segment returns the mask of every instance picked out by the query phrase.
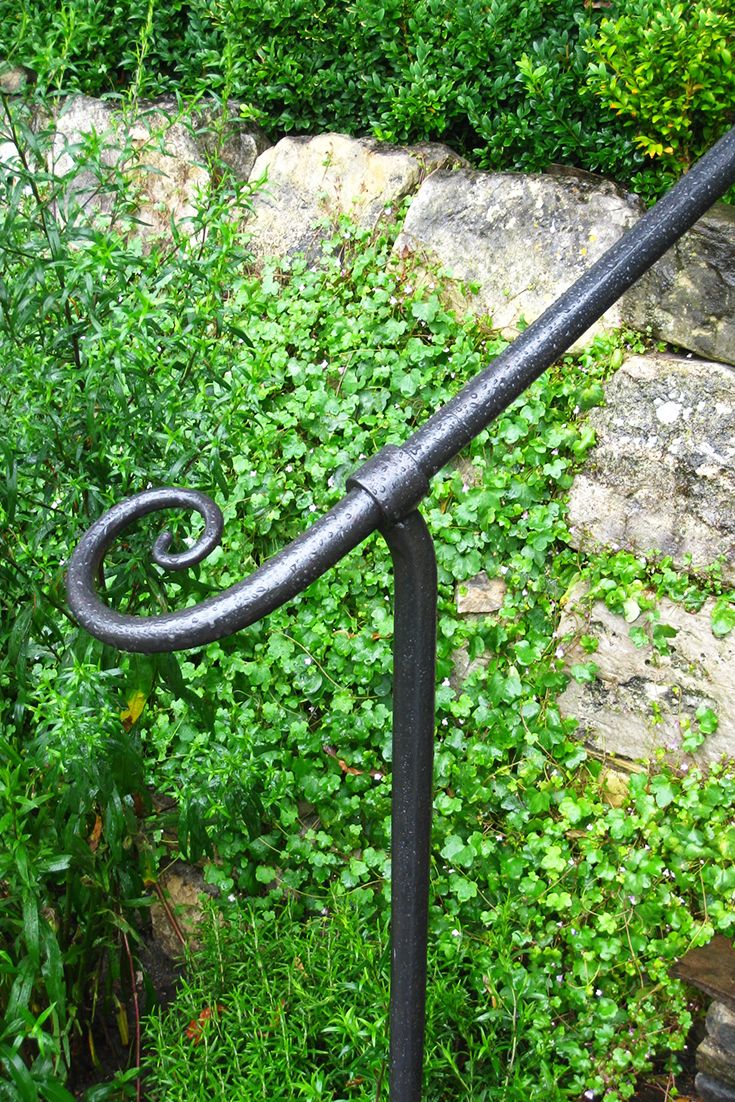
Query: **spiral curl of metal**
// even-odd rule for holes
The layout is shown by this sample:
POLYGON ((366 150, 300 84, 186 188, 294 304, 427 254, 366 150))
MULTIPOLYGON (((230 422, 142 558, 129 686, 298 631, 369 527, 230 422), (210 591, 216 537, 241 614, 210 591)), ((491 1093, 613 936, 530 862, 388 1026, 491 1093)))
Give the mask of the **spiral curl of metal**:
POLYGON ((113 543, 131 524, 145 516, 168 509, 190 508, 203 516, 206 528, 193 547, 182 552, 171 552, 171 533, 163 531, 152 548, 153 561, 165 569, 182 570, 202 562, 220 542, 224 523, 220 509, 206 494, 182 488, 151 489, 123 500, 98 519, 84 535, 69 561, 66 584, 70 607, 79 624, 102 641, 123 650, 150 653, 185 649, 223 638, 265 616, 307 586, 379 525, 380 513, 371 498, 357 490, 349 494, 309 530, 242 581, 195 606, 174 612, 147 617, 121 613, 106 605, 95 590, 100 566, 113 543))

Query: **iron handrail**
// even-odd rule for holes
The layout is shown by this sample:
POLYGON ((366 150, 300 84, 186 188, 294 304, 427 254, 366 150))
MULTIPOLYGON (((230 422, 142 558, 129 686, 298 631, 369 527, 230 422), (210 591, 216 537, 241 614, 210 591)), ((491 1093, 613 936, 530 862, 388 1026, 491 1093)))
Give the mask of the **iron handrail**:
POLYGON ((567 349, 735 183, 735 131, 734 127, 652 208, 534 322, 492 363, 400 446, 388 445, 348 479, 346 496, 309 529, 244 580, 193 607, 153 617, 126 616, 109 608, 98 596, 94 584, 105 556, 117 536, 139 517, 170 508, 191 508, 204 516, 205 532, 187 552, 171 552, 171 534, 164 530, 153 546, 152 559, 165 569, 183 569, 203 561, 221 539, 223 515, 207 495, 183 488, 151 489, 127 499, 110 509, 88 530, 71 556, 67 573, 68 601, 78 622, 96 637, 123 650, 150 653, 184 649, 221 639, 263 618, 305 589, 377 529, 384 535, 392 556, 395 577, 394 642, 392 843, 391 1102, 419 1102, 422 1078, 430 839, 436 609, 436 569, 432 539, 417 509, 433 477, 567 349))

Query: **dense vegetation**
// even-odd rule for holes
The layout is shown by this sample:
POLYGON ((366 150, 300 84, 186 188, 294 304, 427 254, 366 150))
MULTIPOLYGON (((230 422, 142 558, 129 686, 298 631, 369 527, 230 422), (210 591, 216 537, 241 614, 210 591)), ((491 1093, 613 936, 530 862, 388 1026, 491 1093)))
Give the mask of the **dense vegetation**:
MULTIPOLYGON (((110 601, 136 611, 182 606, 243 577, 340 496, 348 473, 385 442, 399 442, 504 346, 490 325, 456 317, 389 252, 404 211, 376 237, 335 225, 336 253, 314 270, 297 261, 255 272, 231 211, 247 202, 247 189, 217 172, 191 235, 143 252, 124 179, 113 180, 112 220, 104 231, 77 211, 57 218, 60 183, 46 171, 47 135, 26 126, 21 104, 4 100, 1 132, 16 152, 0 175, 1 554, 0 779, 0 1098, 68 1102, 106 1033, 115 1032, 137 1061, 134 999, 137 948, 159 872, 176 853, 205 861, 207 879, 234 902, 208 926, 203 956, 168 1016, 151 1016, 144 1037, 151 1098, 226 1098, 245 1080, 251 1097, 375 1099, 385 1056, 385 926, 389 893, 390 573, 383 545, 373 540, 268 621, 200 653, 154 658, 120 656, 78 630, 65 611, 63 563, 83 530, 110 504, 150 483, 198 486, 224 503, 226 544, 192 574, 166 578, 148 560, 155 527, 142 525, 112 554, 103 579, 110 601), (175 798, 172 811, 161 813, 161 794, 175 798)), ((726 769, 636 772, 626 792, 611 792, 606 771, 576 740, 554 701, 566 683, 554 631, 565 592, 581 576, 613 609, 637 601, 662 649, 655 593, 698 607, 707 592, 719 594, 715 631, 732 630, 735 614, 716 572, 696 579, 621 552, 588 560, 568 547, 563 494, 594 439, 583 414, 603 398, 601 383, 640 339, 622 333, 556 365, 435 481, 424 511, 437 541, 440 573, 439 674, 427 1097, 522 1100, 629 1096, 636 1072, 683 1041, 691 1015, 685 993, 667 974, 671 960, 715 930, 732 930, 734 776, 726 769), (481 569, 506 581, 506 597, 498 618, 458 618, 455 587, 481 569), (477 667, 462 685, 452 684, 453 654, 463 646, 477 667)), ((133 96, 170 86, 234 93, 269 112, 272 127, 362 126, 352 111, 389 136, 459 136, 474 149, 479 130, 454 115, 429 127, 431 103, 400 114, 409 49, 398 53, 372 6, 288 8, 293 38, 272 33, 287 5, 260 12, 151 3, 139 11, 69 3, 59 15, 27 4, 1 11, 5 53, 36 68, 44 93, 75 86, 97 93, 131 77, 133 96), (376 90, 368 112, 366 80, 352 80, 342 57, 343 98, 335 93, 337 66, 320 53, 308 118, 292 113, 317 24, 320 48, 337 57, 350 27, 376 90)), ((588 16, 568 22, 569 69, 541 71, 553 23, 529 3, 527 24, 493 4, 476 16, 472 45, 505 12, 503 42, 518 43, 510 88, 572 87, 588 16)), ((393 14, 409 34, 448 33, 468 6, 432 22, 428 5, 393 14)), ((588 150, 613 121, 585 91, 586 114, 567 117, 588 150)), ((136 1095, 136 1068, 87 1092, 86 1102, 136 1095)), ((546 114, 514 113, 548 160, 546 114)), ((672 169, 661 161, 650 191, 706 138, 699 116, 672 169)), ((621 129, 615 138, 629 172, 642 166, 621 129)), ((710 712, 688 734, 691 749, 718 723, 710 712)), ((593 640, 574 677, 594 678, 593 640)), ((531 147, 516 136, 507 142, 509 164, 531 147)), ((97 172, 99 152, 92 143, 75 154, 97 172)), ((191 517, 174 518, 180 539, 192 531, 191 517)))
POLYGON ((205 92, 241 100, 246 114, 261 121, 270 134, 335 130, 401 142, 444 140, 482 167, 538 171, 557 161, 610 175, 653 199, 733 122, 735 12, 729 0, 695 0, 687 5, 666 0, 618 0, 610 5, 566 0, 356 0, 181 0, 174 2, 89 0, 0 0, 0 56, 36 70, 42 92, 78 90, 94 95, 132 85, 147 97, 169 90, 195 95, 205 92))

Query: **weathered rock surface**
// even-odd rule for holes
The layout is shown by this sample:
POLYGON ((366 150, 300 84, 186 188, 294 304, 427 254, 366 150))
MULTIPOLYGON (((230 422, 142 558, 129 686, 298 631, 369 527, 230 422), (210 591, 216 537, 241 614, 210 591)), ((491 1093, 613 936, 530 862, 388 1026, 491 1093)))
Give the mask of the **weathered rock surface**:
POLYGON ((607 407, 589 415, 598 441, 571 490, 569 517, 574 545, 588 549, 622 546, 639 553, 653 552, 670 556, 678 566, 690 555, 693 568, 707 567, 722 555, 724 579, 735 585, 735 373, 725 365, 660 355, 629 357, 606 387, 607 407))
MULTIPOLYGON (((670 653, 661 655, 650 640, 638 648, 630 637, 630 624, 599 601, 586 608, 582 589, 567 602, 558 631, 565 652, 564 657, 569 667, 593 661, 597 667, 597 679, 585 683, 572 680, 558 701, 562 714, 579 719, 578 735, 599 751, 632 759, 651 758, 661 747, 673 761, 680 758, 689 723, 696 727, 695 712, 702 705, 713 710, 720 721, 716 731, 706 736, 702 745, 691 756, 702 764, 735 757, 735 682, 732 676, 735 660, 735 641, 732 636, 718 639, 711 632, 712 601, 707 602, 697 614, 664 598, 658 605, 659 622, 675 629, 677 635, 667 640, 670 653), (598 649, 590 655, 578 642, 584 633, 598 640, 598 649)), ((653 624, 642 613, 636 626, 642 626, 650 633, 653 624)))
POLYGON ((705 358, 735 365, 735 207, 719 202, 647 273, 637 283, 624 297, 621 303, 621 315, 624 322, 635 329, 649 331, 654 336, 687 349, 705 358))
POLYGON ((671 974, 702 991, 735 1012, 735 953, 731 940, 721 934, 715 934, 707 944, 690 949, 672 966, 671 974))
MULTIPOLYGON (((458 615, 472 617, 482 617, 494 614, 502 608, 507 590, 506 584, 502 578, 488 578, 487 573, 483 571, 473 577, 458 584, 456 588, 455 597, 458 615)), ((466 680, 475 673, 488 667, 492 658, 492 654, 484 653, 471 660, 467 646, 454 651, 452 655, 452 673, 450 677, 450 684, 457 692, 461 692, 466 680)), ((466 481, 477 476, 478 470, 469 462, 466 469, 459 465, 460 472, 466 481)))
POLYGON ((468 648, 464 647, 454 651, 451 655, 452 669, 449 679, 450 686, 460 695, 464 689, 465 684, 469 678, 480 671, 487 670, 492 660, 493 654, 486 652, 475 658, 470 659, 468 648))
POLYGON ((461 583, 457 587, 456 596, 457 612, 461 615, 485 615, 498 611, 503 605, 507 587, 502 578, 489 579, 484 571, 461 583))
POLYGON ((698 1070, 722 1087, 735 1088, 735 1061, 731 1053, 720 1047, 711 1037, 706 1037, 697 1049, 696 1058, 696 1063, 698 1070))
POLYGON ((699 1071, 695 1078, 695 1088, 699 1097, 702 1102, 735 1102, 735 1087, 726 1085, 699 1071))
POLYGON ((73 209, 83 208, 87 213, 112 218, 115 196, 108 183, 115 174, 122 174, 135 197, 138 231, 144 238, 168 236, 172 221, 185 230, 197 211, 197 198, 210 181, 208 158, 216 149, 220 157, 241 179, 247 179, 258 154, 269 143, 258 127, 240 125, 237 104, 230 104, 223 120, 220 108, 204 103, 186 118, 170 96, 141 106, 134 116, 126 115, 109 102, 81 95, 69 98, 58 118, 51 157, 52 169, 57 176, 66 178, 62 213, 70 214, 73 209), (99 146, 99 168, 81 153, 85 144, 99 146))
MULTIPOLYGON (((642 210, 641 201, 609 182, 572 176, 530 175, 465 170, 436 172, 424 182, 411 206, 395 248, 400 255, 415 255, 429 272, 438 268, 457 281, 452 295, 459 305, 479 315, 490 315, 494 325, 510 338, 518 334, 521 318, 530 323, 636 222, 642 210), (462 288, 462 283, 478 284, 475 293, 462 288)), ((620 310, 616 305, 578 343, 588 343, 596 333, 620 325, 620 310)))
MULTIPOLYGON (((218 101, 202 99, 185 115, 183 122, 192 132, 199 150, 229 168, 236 178, 243 181, 249 180, 258 157, 272 144, 263 130, 256 123, 242 119, 239 102, 230 99, 225 107, 218 101)), ((174 96, 162 96, 144 105, 146 110, 162 120, 164 126, 180 115, 180 106, 174 96)))
POLYGON ((729 1050, 735 1063, 735 1011, 719 1001, 714 1001, 709 1009, 706 1020, 707 1033, 723 1048, 729 1050))
POLYGON ((696 1089, 704 1102, 735 1102, 735 1012, 721 1001, 713 1001, 707 1015, 706 1023, 707 1037, 697 1051, 697 1067, 701 1069, 695 1080, 696 1089))
POLYGON ((0 92, 6 95, 17 95, 21 93, 31 84, 35 82, 36 74, 26 66, 12 64, 0 58, 0 92))
POLYGON ((424 178, 438 168, 464 162, 446 146, 431 143, 403 148, 367 139, 355 139, 331 133, 315 137, 287 137, 259 156, 253 171, 253 179, 266 178, 265 186, 253 197, 253 214, 247 218, 246 227, 252 234, 251 248, 259 258, 302 253, 312 260, 321 254, 324 239, 334 232, 339 216, 347 215, 360 227, 373 228, 386 210, 416 190, 424 178))

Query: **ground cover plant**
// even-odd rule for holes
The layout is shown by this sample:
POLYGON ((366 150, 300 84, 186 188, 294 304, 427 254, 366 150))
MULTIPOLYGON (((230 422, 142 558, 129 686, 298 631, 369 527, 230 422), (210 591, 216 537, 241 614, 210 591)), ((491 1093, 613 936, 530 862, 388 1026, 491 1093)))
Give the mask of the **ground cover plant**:
POLYGON ((692 7, 663 0, 616 0, 608 5, 567 0, 439 0, 355 0, 347 5, 339 0, 178 0, 173 4, 150 0, 132 0, 124 5, 105 0, 3 1, 0 5, 0 57, 32 68, 43 92, 118 92, 131 84, 148 97, 163 92, 233 96, 273 135, 336 130, 401 142, 444 140, 482 168, 540 171, 558 161, 609 175, 652 200, 733 123, 732 8, 728 0, 703 0, 692 7))
MULTIPOLYGON (((239 579, 341 496, 348 474, 382 444, 400 441, 504 346, 490 323, 458 319, 443 305, 440 287, 417 287, 411 269, 389 259, 397 224, 374 237, 335 225, 335 250, 318 269, 296 261, 256 272, 230 213, 248 194, 222 173, 202 200, 193 231, 146 253, 135 239, 126 180, 116 179, 112 220, 103 229, 76 210, 56 218, 60 183, 46 171, 46 141, 6 100, 3 132, 17 152, 2 172, 0 315, 2 481, 1 819, 11 843, 0 855, 0 1096, 67 1102, 108 1031, 137 1056, 130 970, 149 895, 171 851, 207 860, 207 878, 236 903, 209 930, 204 960, 168 1018, 153 1017, 147 1028, 148 1089, 165 1097, 225 1097, 236 1070, 267 1076, 266 1057, 293 1078, 284 1097, 375 1098, 382 1073, 385 923, 389 886, 390 571, 377 538, 267 622, 199 653, 153 659, 118 655, 78 631, 64 610, 63 565, 79 534, 110 504, 149 483, 183 483, 211 492, 226 508, 226 543, 194 575, 167 580, 148 561, 154 524, 126 536, 104 569, 108 598, 132 611, 182 606, 239 579), (273 1028, 253 1033, 252 1009, 264 992, 273 1004, 273 1028), (153 792, 176 796, 174 822, 164 822, 151 810, 153 792)), ((566 682, 554 633, 563 596, 580 575, 616 609, 661 591, 692 604, 717 593, 717 632, 732 630, 735 615, 716 575, 698 579, 622 554, 589 560, 568 548, 563 496, 593 439, 583 413, 603 399, 601 383, 637 339, 622 333, 556 365, 436 480, 424 511, 437 540, 440 577, 439 683, 432 915, 432 1012, 427 1087, 434 1097, 575 1098, 629 1096, 637 1070, 682 1041, 691 1015, 684 992, 666 972, 672 959, 716 930, 732 930, 733 778, 727 770, 664 769, 634 776, 620 806, 610 796, 602 766, 581 747, 554 702, 566 682), (482 569, 506 582, 505 601, 496 619, 458 618, 454 587, 482 569), (452 682, 455 652, 464 647, 476 668, 461 685, 452 682)), ((134 1067, 122 1081, 91 1089, 89 1102, 136 1092, 134 1067)), ((92 142, 77 153, 88 169, 100 168, 92 142)), ((183 516, 174 522, 180 539, 195 531, 183 516)), ((592 677, 594 654, 573 675, 592 677)), ((702 716, 697 740, 717 720, 702 716)))

